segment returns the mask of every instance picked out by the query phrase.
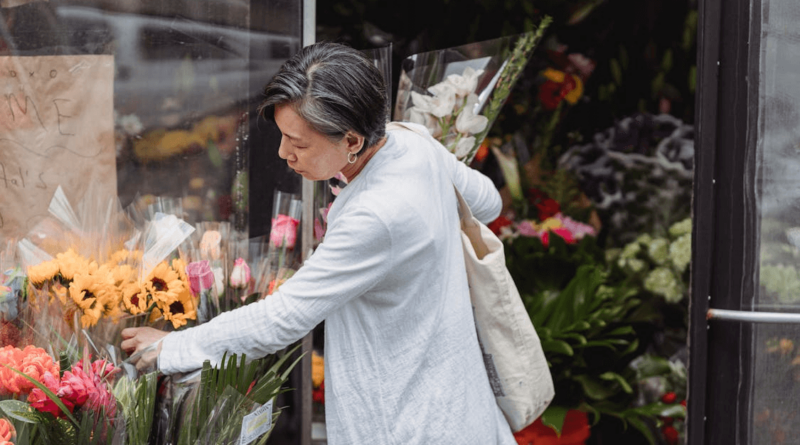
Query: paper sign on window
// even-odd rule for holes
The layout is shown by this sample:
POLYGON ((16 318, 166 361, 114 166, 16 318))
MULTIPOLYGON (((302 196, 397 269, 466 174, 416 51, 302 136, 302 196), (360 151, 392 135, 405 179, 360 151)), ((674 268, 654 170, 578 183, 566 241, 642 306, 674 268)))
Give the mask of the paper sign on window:
POLYGON ((90 187, 110 196, 116 196, 116 177, 113 108, 114 59, 107 55, 71 55, 67 56, 0 56, 0 239, 20 238, 44 216, 56 188, 60 185, 71 203, 78 203, 90 187))

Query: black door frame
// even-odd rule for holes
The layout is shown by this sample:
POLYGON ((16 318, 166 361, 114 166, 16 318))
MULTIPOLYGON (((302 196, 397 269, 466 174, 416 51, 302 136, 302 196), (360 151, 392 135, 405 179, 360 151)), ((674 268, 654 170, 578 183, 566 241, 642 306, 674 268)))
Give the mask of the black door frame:
POLYGON ((755 293, 758 232, 758 219, 754 207, 756 173, 754 164, 756 130, 753 117, 757 111, 753 88, 758 88, 758 62, 760 43, 758 31, 751 41, 751 26, 760 26, 760 1, 751 12, 750 0, 700 0, 697 71, 695 172, 693 210, 692 273, 689 330, 688 403, 687 440, 690 445, 750 443, 750 415, 748 408, 751 390, 753 328, 747 323, 707 321, 708 308, 750 310, 755 293))

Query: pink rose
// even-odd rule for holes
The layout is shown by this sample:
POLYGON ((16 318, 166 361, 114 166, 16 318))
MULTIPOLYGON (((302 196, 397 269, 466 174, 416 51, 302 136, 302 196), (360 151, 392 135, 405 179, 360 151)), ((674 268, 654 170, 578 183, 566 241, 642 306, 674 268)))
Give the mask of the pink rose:
POLYGON ((204 260, 190 263, 186 266, 186 272, 190 282, 190 287, 193 294, 197 295, 203 290, 212 288, 215 278, 208 261, 204 260))
POLYGON ((244 259, 240 258, 235 260, 233 268, 230 275, 230 286, 233 288, 244 288, 249 285, 251 277, 251 271, 244 259))
POLYGON ((276 219, 272 219, 272 228, 270 234, 270 242, 276 247, 280 247, 284 246, 290 249, 294 247, 296 240, 297 228, 299 224, 299 220, 290 217, 286 215, 278 215, 276 219))

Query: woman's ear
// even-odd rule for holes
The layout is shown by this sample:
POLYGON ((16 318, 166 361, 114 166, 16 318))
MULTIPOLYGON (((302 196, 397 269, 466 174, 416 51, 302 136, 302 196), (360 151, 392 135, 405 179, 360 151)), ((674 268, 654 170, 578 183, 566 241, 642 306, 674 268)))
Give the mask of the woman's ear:
POLYGON ((360 151, 364 142, 365 138, 357 133, 349 132, 345 135, 346 151, 356 153, 360 151))

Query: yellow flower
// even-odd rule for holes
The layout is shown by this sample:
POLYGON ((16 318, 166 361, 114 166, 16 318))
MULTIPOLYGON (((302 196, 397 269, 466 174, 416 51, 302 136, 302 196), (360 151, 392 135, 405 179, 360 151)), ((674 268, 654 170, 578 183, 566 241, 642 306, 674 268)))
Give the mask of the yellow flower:
POLYGON ((542 222, 538 224, 533 225, 536 230, 541 231, 549 231, 553 229, 560 228, 564 225, 562 223, 559 219, 551 217, 542 222))
POLYGON ((112 254, 107 264, 112 265, 117 265, 123 262, 127 259, 129 255, 129 250, 121 249, 112 254))
POLYGON ((61 276, 65 281, 69 282, 78 274, 88 274, 90 270, 90 265, 89 261, 75 252, 71 248, 66 252, 57 254, 56 262, 58 263, 59 269, 61 276))
POLYGON ((98 276, 78 274, 74 276, 73 282, 69 285, 69 298, 68 303, 74 306, 73 310, 68 310, 69 313, 75 310, 79 311, 81 315, 80 319, 82 327, 87 328, 93 326, 99 321, 105 309, 104 303, 111 297, 108 294, 110 291, 108 282, 98 276))
POLYGON ((322 383, 324 379, 324 358, 315 351, 312 350, 312 383, 314 388, 318 388, 322 383))
POLYGON ((577 76, 571 75, 575 83, 575 87, 564 97, 566 101, 573 105, 577 103, 579 99, 583 96, 584 88, 582 80, 577 76))
POLYGON ((177 300, 179 294, 183 291, 185 287, 178 273, 176 272, 164 261, 154 268, 145 282, 145 287, 155 301, 159 301, 163 303, 170 304, 177 300))
POLYGON ((182 281, 185 288, 189 288, 189 281, 188 276, 186 272, 186 264, 183 260, 178 258, 172 261, 172 269, 176 271, 179 275, 181 281, 182 281))
POLYGON ((46 261, 35 266, 30 266, 27 271, 27 274, 31 284, 37 288, 41 288, 45 282, 53 279, 59 273, 59 266, 55 260, 49 260, 51 261, 46 261))
POLYGON ((566 73, 550 68, 546 68, 542 73, 543 76, 549 80, 558 83, 563 83, 565 80, 566 73))
POLYGON ((146 311, 150 303, 149 302, 148 295, 139 283, 134 282, 132 283, 128 283, 122 290, 122 302, 125 307, 131 314, 135 315, 146 311))
POLYGON ((178 296, 176 300, 168 304, 157 300, 157 304, 162 312, 165 319, 172 322, 174 328, 178 328, 186 324, 188 320, 192 320, 196 319, 196 311, 193 299, 188 289, 184 289, 178 296))

